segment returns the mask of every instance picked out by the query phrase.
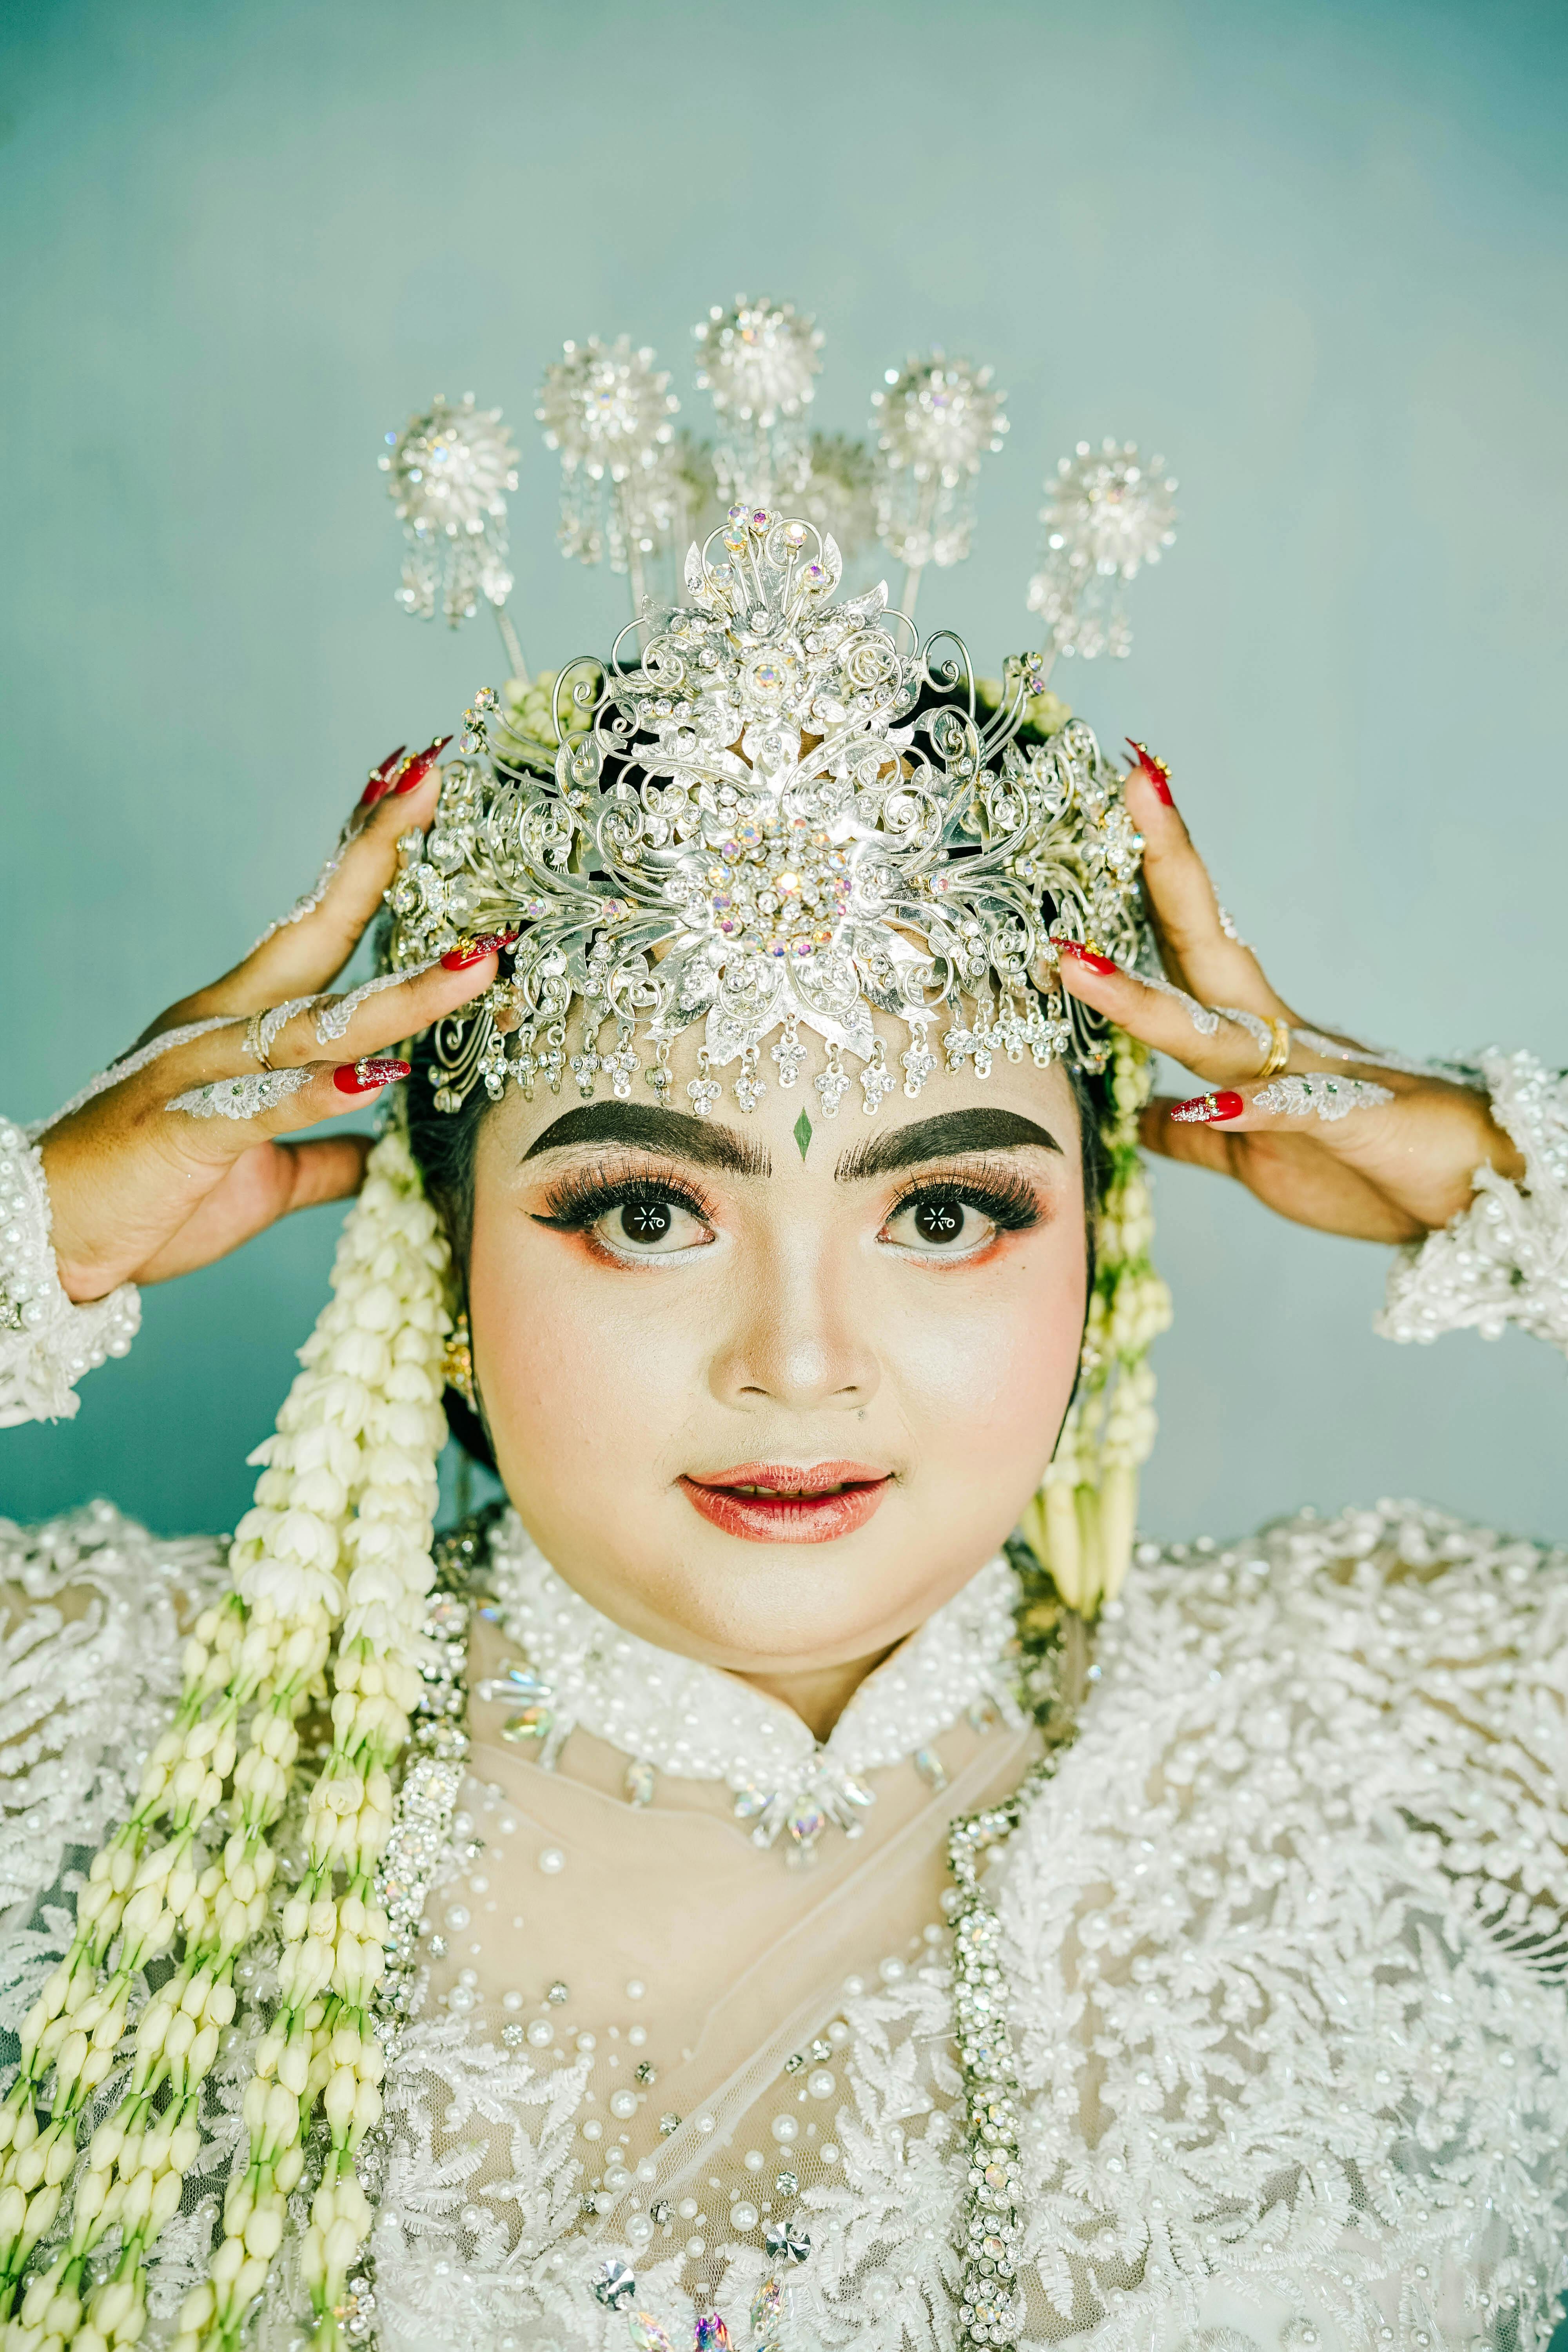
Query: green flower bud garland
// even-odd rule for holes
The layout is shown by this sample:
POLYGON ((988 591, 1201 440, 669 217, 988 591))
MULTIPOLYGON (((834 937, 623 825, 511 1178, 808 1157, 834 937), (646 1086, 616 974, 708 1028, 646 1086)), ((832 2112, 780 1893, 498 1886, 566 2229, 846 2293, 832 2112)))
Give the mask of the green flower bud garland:
POLYGON ((1067 1604, 1088 1620, 1121 1590, 1130 1563, 1135 1528, 1141 1465, 1150 1456, 1157 1426, 1149 1346, 1173 1319, 1169 1290, 1152 1265, 1152 1218, 1148 1179, 1138 1145, 1138 1116, 1152 1093, 1152 1071, 1149 1050, 1121 1031, 1114 1031, 1108 1076, 1110 1111, 1101 1131, 1110 1165, 1097 1221, 1096 1276, 1087 1318, 1079 1388, 1039 1492, 1023 1516, 1022 1531, 1067 1604))

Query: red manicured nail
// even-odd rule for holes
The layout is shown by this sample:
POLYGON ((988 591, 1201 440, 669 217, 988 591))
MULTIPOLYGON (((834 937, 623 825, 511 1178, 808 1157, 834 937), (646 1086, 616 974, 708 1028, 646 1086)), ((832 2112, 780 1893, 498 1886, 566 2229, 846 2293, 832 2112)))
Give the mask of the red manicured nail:
POLYGON ((400 796, 414 790, 422 782, 442 751, 452 739, 448 736, 435 740, 426 750, 407 760, 392 788, 395 796, 400 796))
POLYGON ((341 1066, 333 1071, 333 1083, 337 1089, 351 1096, 376 1091, 390 1083, 405 1078, 410 1075, 411 1065, 396 1058, 366 1056, 353 1064, 341 1066))
POLYGON ((1174 803, 1169 782, 1170 766, 1137 739, 1125 739, 1135 756, 1136 767, 1145 777, 1160 800, 1167 806, 1173 807, 1174 803))
POLYGON ((362 807, 374 804, 383 797, 390 787, 394 772, 405 750, 405 746, 400 744, 394 752, 372 770, 359 803, 362 807))
POLYGON ((1079 942, 1066 939, 1058 939, 1055 943, 1061 953, 1068 955, 1100 976, 1111 976, 1119 970, 1115 961, 1100 953, 1079 942))
POLYGON ((1241 1115, 1246 1107, 1243 1097, 1234 1090, 1224 1089, 1189 1099, 1173 1107, 1169 1115, 1171 1120, 1181 1123, 1209 1124, 1229 1121, 1241 1115))
POLYGON ((515 930, 485 935, 466 945, 447 950, 441 958, 443 967, 453 971, 467 969, 487 957, 514 944, 518 935, 515 930))

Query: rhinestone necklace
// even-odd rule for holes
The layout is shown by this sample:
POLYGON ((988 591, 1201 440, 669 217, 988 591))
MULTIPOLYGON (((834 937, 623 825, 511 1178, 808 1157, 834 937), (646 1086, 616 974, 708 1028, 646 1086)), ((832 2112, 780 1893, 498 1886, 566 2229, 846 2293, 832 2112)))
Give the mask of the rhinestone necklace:
MULTIPOLYGON (((1091 1632, 1063 1602, 1027 1547, 1015 1539, 958 1600, 1003 1571, 1011 1593, 1016 1634, 1017 1688, 1045 1742, 1043 1754, 1009 1798, 950 1824, 947 1860, 955 1884, 944 1900, 953 1934, 953 2032, 963 2091, 968 2162, 960 2225, 962 2344, 983 2352, 1016 2352, 1025 2314, 1016 2277, 1022 2228, 1018 2087, 1000 1917, 979 1886, 979 1859, 1005 1843, 1056 1771, 1077 1734, 1089 1673, 1091 1632)), ((464 1673, 471 1608, 495 1605, 474 1598, 477 1579, 499 1582, 494 1507, 468 1520, 436 1546, 437 1581, 424 1630, 432 1646, 389 1840, 377 1875, 377 1897, 392 1921, 385 1973, 376 1993, 377 2032, 389 2059, 395 2055, 417 1993, 417 1940, 431 1877, 449 1842, 469 1750, 464 1673)), ((347 2342, 375 2352, 374 2258, 367 2254, 350 2279, 340 2315, 347 2342)), ((776 2275, 760 2285, 750 2314, 757 2352, 785 2352, 793 2297, 776 2275)), ((386 2172, 384 2126, 364 2140, 357 2163, 366 2193, 378 2200, 386 2172)), ((635 2273, 612 2262, 590 2284, 609 2308, 625 2308, 636 2294, 635 2273)), ((635 2308, 626 2311, 632 2344, 641 2352, 679 2352, 659 2323, 635 2308)), ((692 2352, 729 2352, 729 2332, 717 2312, 695 2311, 692 2352)), ((787 2266, 805 2262, 811 2246, 804 2232, 780 2232, 776 2256, 787 2266)), ((949 1602, 907 1646, 911 1650, 957 1606, 949 1602)), ((655 1660, 668 1654, 637 1642, 655 1660)))

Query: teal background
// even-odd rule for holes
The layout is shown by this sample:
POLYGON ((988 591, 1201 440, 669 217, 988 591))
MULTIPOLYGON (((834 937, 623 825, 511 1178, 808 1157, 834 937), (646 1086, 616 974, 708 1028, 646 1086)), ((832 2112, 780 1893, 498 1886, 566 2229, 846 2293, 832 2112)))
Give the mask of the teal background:
MULTIPOLYGON (((500 664, 488 619, 456 635, 395 611, 399 536, 374 463, 381 436, 438 388, 504 405, 524 455, 513 512, 519 624, 536 663, 601 645, 622 583, 563 565, 553 547, 554 461, 537 442, 533 387, 564 336, 629 330, 671 364, 691 422, 689 323, 740 288, 790 295, 828 331, 816 420, 858 432, 882 368, 931 341, 995 362, 1014 430, 983 478, 977 556, 925 585, 921 617, 961 626, 984 670, 1034 631, 1024 606, 1042 473, 1077 437, 1113 431, 1164 451, 1181 479, 1181 542, 1136 593, 1132 660, 1064 667, 1058 682, 1112 742, 1131 730, 1162 749, 1226 898, 1293 1000, 1416 1052, 1504 1041, 1568 1061, 1563 915, 1568 813, 1556 666, 1562 614, 1565 16, 1558 6, 1040 0, 647 6, 484 0, 113 5, 30 3, 5 18, 0 188, 5 435, 1 1103, 25 1118, 56 1105, 167 1002, 222 967, 307 882, 373 759, 444 727, 500 664)), ((1414 1491, 1510 1529, 1565 1534, 1563 1362, 1519 1339, 1397 1350, 1372 1338, 1381 1255, 1287 1228, 1208 1178, 1163 1171, 1157 1207, 1179 1320, 1160 1349, 1163 1434, 1146 1485, 1146 1525, 1162 1535, 1236 1530, 1273 1511, 1414 1491)), ((26 1518, 102 1490, 164 1530, 230 1524, 323 1290, 337 1213, 316 1212, 147 1302, 132 1357, 90 1378, 77 1423, 0 1434, 0 1508, 26 1518)))

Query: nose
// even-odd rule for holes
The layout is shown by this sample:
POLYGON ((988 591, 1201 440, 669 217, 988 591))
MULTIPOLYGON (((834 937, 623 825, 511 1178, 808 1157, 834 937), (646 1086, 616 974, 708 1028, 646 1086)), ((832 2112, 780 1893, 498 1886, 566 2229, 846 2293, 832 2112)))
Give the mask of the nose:
POLYGON ((769 1404, 797 1412, 823 1409, 857 1410, 868 1402, 879 1385, 879 1367, 866 1337, 868 1318, 857 1313, 853 1270, 837 1254, 801 1234, 739 1271, 732 1310, 710 1359, 710 1385, 718 1401, 747 1410, 769 1404))

